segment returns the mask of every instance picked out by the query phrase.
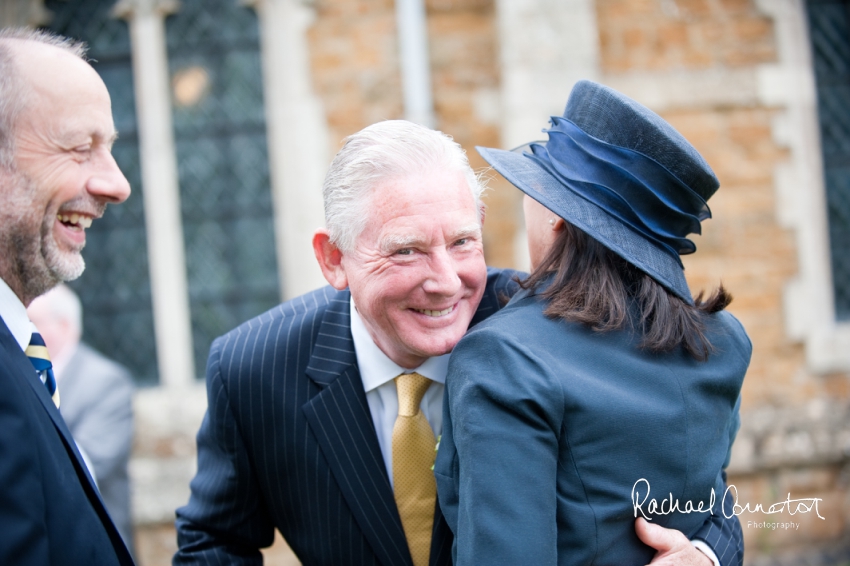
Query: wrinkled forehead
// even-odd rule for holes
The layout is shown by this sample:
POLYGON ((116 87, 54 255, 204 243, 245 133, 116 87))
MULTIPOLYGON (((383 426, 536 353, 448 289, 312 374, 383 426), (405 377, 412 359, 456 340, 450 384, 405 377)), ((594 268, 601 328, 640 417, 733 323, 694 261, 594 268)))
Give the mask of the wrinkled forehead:
POLYGON ((430 215, 434 221, 439 221, 447 214, 456 214, 461 211, 476 213, 478 204, 463 172, 450 170, 434 170, 425 172, 387 178, 374 184, 369 192, 366 211, 369 222, 386 222, 397 216, 410 216, 430 215))
POLYGON ((444 199, 473 202, 477 197, 468 177, 467 171, 446 167, 423 166, 422 169, 392 174, 376 179, 371 185, 369 192, 369 198, 373 204, 391 200, 403 203, 414 203, 438 196, 444 199))

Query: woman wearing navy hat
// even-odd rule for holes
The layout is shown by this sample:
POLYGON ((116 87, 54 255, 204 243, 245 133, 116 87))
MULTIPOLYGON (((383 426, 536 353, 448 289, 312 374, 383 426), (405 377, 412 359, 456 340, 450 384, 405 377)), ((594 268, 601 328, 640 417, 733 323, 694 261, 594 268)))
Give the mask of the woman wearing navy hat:
MULTIPOLYGON (((682 531, 689 539, 700 533, 709 509, 719 516, 725 488, 725 469, 737 428, 740 389, 751 355, 751 344, 741 324, 724 309, 732 299, 722 286, 707 297, 692 298, 679 256, 696 250, 686 235, 700 232, 700 222, 711 216, 706 201, 720 186, 711 169, 695 149, 664 120, 636 102, 602 85, 583 80, 574 87, 563 117, 553 117, 547 139, 513 152, 477 148, 493 167, 525 193, 524 206, 532 270, 521 291, 503 310, 473 328, 453 350, 447 379, 443 434, 435 468, 441 507, 455 535, 455 564, 647 565, 655 551, 641 543, 634 532, 636 516, 682 531)), ((731 548, 716 554, 722 565, 741 563, 743 549, 731 548)))

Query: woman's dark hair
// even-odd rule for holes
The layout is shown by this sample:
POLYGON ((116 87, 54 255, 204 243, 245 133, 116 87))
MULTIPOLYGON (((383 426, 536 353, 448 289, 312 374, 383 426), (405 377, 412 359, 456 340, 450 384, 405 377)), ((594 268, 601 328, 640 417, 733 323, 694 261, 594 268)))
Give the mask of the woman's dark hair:
POLYGON ((520 283, 522 288, 531 289, 538 287, 554 274, 551 284, 539 294, 550 301, 544 312, 548 317, 586 324, 596 331, 604 332, 632 327, 644 335, 639 347, 656 352, 672 351, 680 346, 696 360, 705 361, 713 349, 705 333, 705 316, 722 310, 731 303, 732 297, 721 284, 707 300, 703 301, 703 293, 698 294, 692 306, 669 292, 648 275, 607 248, 575 226, 565 222, 565 229, 561 231, 543 260, 528 278, 520 283))

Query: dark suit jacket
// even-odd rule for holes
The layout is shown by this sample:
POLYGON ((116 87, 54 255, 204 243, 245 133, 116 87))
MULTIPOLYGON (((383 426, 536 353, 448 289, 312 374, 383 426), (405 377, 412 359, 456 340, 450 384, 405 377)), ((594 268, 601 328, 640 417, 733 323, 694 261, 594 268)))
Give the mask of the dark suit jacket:
MULTIPOLYGON (((350 328, 349 293, 327 287, 292 300, 236 328, 213 343, 207 368, 208 410, 198 435, 198 472, 191 485, 192 494, 188 505, 177 510, 178 550, 174 564, 261 563, 259 548, 271 545, 276 526, 304 565, 413 566, 359 374, 350 328)), ((499 309, 499 296, 516 291, 509 271, 489 271, 487 289, 472 323, 476 323, 499 309)), ((431 565, 450 565, 451 535, 437 507, 431 553, 431 565)))
MULTIPOLYGON (((637 346, 643 337, 631 331, 594 332, 585 325, 550 319, 543 312, 548 302, 522 291, 501 311, 472 330, 456 346, 449 363, 442 439, 435 467, 440 504, 450 527, 457 534, 457 564, 608 565, 645 565, 655 553, 634 535, 635 510, 632 499, 633 487, 642 477, 650 483, 649 497, 661 502, 674 497, 685 512, 687 502, 710 504, 712 488, 716 493, 715 514, 707 525, 708 513, 651 514, 648 499, 640 507, 656 523, 710 543, 724 566, 741 563, 740 530, 738 519, 724 520, 720 503, 725 489, 723 471, 737 427, 737 403, 752 347, 740 323, 726 311, 710 316, 705 329, 715 350, 706 363, 697 361, 680 349, 667 353, 651 353, 637 346)), ((647 486, 640 483, 638 503, 646 498, 647 486)), ((726 504, 726 513, 731 515, 731 497, 726 504)))
POLYGON ((0 564, 13 566, 24 565, 66 565, 71 566, 132 565, 133 561, 112 522, 84 465, 69 431, 30 362, 0 318, 0 451, 0 564))
POLYGON ((105 504, 126 545, 132 550, 132 535, 128 465, 133 439, 133 422, 132 399, 134 388, 131 376, 127 369, 102 355, 85 344, 80 343, 59 378, 59 386, 61 397, 61 413, 75 440, 92 462, 98 488, 105 504))
MULTIPOLYGON (((207 370, 208 410, 198 434, 198 472, 192 483, 189 504, 177 510, 178 551, 173 564, 260 564, 260 548, 272 544, 274 527, 279 530, 304 565, 412 566, 411 560, 360 377, 350 331, 349 292, 326 287, 290 301, 232 330, 212 344, 207 370)), ((512 271, 489 270, 486 291, 471 326, 493 314, 517 290, 512 271)), ((451 565, 452 536, 438 507, 435 513, 431 565, 451 565)), ((715 548, 741 544, 740 527, 735 534, 716 528, 707 539, 715 548)))

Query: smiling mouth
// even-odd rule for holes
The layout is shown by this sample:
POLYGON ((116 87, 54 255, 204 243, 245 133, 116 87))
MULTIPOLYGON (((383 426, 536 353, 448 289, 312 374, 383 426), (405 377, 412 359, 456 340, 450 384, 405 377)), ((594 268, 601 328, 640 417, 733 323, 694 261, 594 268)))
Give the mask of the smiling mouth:
POLYGON ((57 219, 64 225, 70 228, 81 229, 89 228, 92 224, 93 218, 91 217, 74 213, 69 215, 63 214, 58 214, 57 219))
POLYGON ((437 317, 444 316, 450 313, 454 310, 454 305, 453 305, 443 310, 438 310, 416 309, 411 309, 421 314, 432 317, 437 317))

